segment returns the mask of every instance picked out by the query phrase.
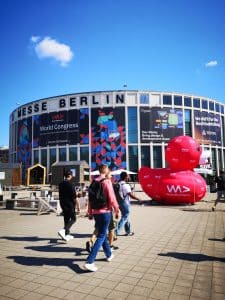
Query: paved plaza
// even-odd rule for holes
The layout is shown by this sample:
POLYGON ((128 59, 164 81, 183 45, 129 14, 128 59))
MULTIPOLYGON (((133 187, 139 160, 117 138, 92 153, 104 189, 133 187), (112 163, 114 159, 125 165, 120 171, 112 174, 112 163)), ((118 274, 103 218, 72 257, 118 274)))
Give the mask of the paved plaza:
POLYGON ((131 218, 135 236, 120 236, 114 245, 120 248, 114 251, 115 257, 111 262, 106 262, 103 252, 98 253, 96 264, 99 270, 94 273, 84 271, 82 267, 85 262, 87 255, 85 244, 93 230, 93 222, 84 217, 79 217, 72 231, 75 238, 66 244, 58 239, 57 232, 63 226, 63 217, 54 213, 37 216, 35 211, 15 209, 11 210, 0 208, 0 299, 77 299, 171 299, 192 299, 225 299, 225 204, 219 203, 215 212, 211 212, 213 194, 209 196, 203 201, 192 206, 175 206, 143 205, 133 204, 131 218))

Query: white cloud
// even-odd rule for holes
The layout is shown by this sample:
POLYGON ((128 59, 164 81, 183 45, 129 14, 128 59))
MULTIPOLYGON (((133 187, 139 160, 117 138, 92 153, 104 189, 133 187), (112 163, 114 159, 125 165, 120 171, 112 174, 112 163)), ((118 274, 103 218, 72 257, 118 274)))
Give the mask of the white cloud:
POLYGON ((218 65, 218 62, 215 60, 211 60, 213 61, 208 61, 210 62, 205 63, 205 67, 214 67, 218 65))
POLYGON ((40 37, 38 36, 33 36, 30 38, 31 42, 36 43, 40 40, 40 37))
POLYGON ((61 66, 67 66, 70 61, 72 60, 74 54, 73 53, 71 49, 68 45, 61 43, 60 43, 54 39, 50 38, 51 37, 46 37, 42 39, 41 38, 36 36, 31 36, 31 41, 35 44, 34 48, 37 55, 39 59, 46 58, 52 58, 59 62, 61 66))

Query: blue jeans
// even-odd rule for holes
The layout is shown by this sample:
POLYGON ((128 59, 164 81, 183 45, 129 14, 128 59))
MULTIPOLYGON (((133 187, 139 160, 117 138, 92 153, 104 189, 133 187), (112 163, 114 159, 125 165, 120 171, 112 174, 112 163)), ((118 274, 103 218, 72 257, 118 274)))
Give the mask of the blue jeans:
POLYGON ((106 212, 108 213, 96 214, 94 216, 95 222, 95 226, 98 231, 97 238, 95 242, 87 259, 87 263, 92 263, 95 261, 97 254, 101 247, 102 245, 105 254, 107 258, 111 256, 112 253, 111 250, 108 240, 107 236, 108 228, 111 218, 111 214, 110 212, 106 212))
POLYGON ((119 203, 119 207, 121 212, 121 218, 118 224, 116 231, 116 235, 120 232, 124 225, 125 232, 128 234, 131 232, 131 225, 129 220, 130 208, 130 204, 129 204, 124 200, 119 203))

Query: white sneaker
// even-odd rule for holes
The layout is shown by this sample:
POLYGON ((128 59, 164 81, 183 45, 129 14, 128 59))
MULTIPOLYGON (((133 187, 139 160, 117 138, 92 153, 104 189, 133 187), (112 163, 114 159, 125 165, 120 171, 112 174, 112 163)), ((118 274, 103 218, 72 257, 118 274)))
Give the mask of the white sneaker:
POLYGON ((109 263, 114 257, 114 255, 112 253, 111 256, 106 258, 106 259, 109 263))
POLYGON ((75 238, 71 235, 69 234, 65 236, 66 240, 71 240, 75 238))
POLYGON ((84 266, 85 269, 92 272, 96 272, 98 269, 95 265, 94 263, 88 264, 90 263, 86 263, 84 266))
POLYGON ((62 230, 58 231, 58 235, 59 235, 61 239, 66 240, 65 231, 65 229, 60 229, 62 230))

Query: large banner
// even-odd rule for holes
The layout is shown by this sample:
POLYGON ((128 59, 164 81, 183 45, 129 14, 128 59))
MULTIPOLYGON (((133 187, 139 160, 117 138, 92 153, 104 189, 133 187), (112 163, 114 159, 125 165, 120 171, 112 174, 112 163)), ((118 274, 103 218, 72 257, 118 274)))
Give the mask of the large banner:
POLYGON ((33 116, 33 147, 35 148, 39 146, 44 147, 48 145, 50 146, 70 144, 75 144, 79 143, 84 144, 88 144, 89 140, 89 113, 88 109, 82 109, 78 110, 73 110, 56 112, 33 116))
POLYGON ((194 111, 194 137, 199 143, 204 144, 221 145, 221 121, 220 116, 213 113, 209 113, 204 111, 196 111, 198 110, 194 111))
POLYGON ((178 109, 160 108, 155 107, 151 108, 145 107, 140 107, 140 125, 141 143, 168 141, 172 138, 183 134, 183 115, 182 110, 178 109))
POLYGON ((92 170, 96 170, 101 164, 107 164, 111 170, 113 170, 121 168, 126 169, 126 146, 125 123, 125 110, 122 106, 118 108, 93 108, 91 111, 91 128, 92 132, 91 137, 91 162, 92 170))
POLYGON ((22 178, 24 184, 26 173, 26 169, 30 167, 31 166, 32 148, 32 117, 30 117, 25 119, 18 121, 18 125, 17 144, 17 162, 22 163, 22 178))

